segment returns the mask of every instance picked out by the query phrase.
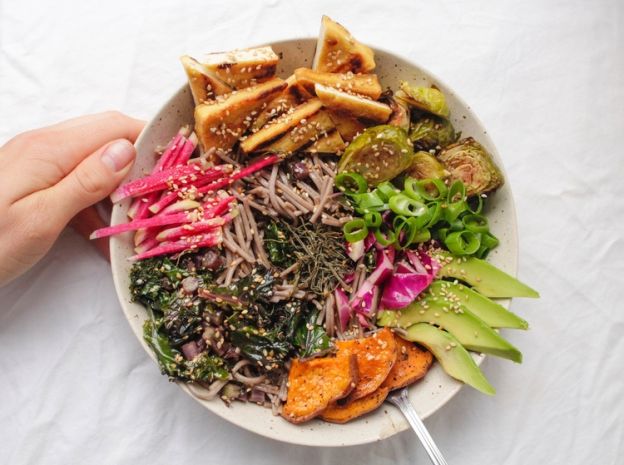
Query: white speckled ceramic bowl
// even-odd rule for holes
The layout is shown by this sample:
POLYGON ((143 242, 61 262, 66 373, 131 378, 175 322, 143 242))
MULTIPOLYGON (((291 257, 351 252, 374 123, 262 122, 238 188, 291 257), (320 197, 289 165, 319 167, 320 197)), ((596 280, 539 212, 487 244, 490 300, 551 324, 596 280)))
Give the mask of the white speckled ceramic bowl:
MULTIPOLYGON (((408 428, 408 424, 397 409, 388 405, 372 413, 344 425, 332 424, 317 420, 298 426, 272 415, 271 411, 253 404, 235 403, 229 408, 220 400, 206 401, 196 400, 208 410, 241 427, 267 437, 290 443, 312 446, 348 446, 382 440, 408 428)), ((504 172, 503 163, 483 125, 469 107, 447 86, 433 75, 411 61, 382 50, 375 50, 377 65, 376 71, 383 86, 397 89, 401 79, 420 85, 434 84, 445 93, 451 112, 453 124, 463 137, 472 136, 488 149, 504 172)), ((155 117, 150 121, 137 141, 138 157, 128 181, 150 173, 154 160, 153 154, 156 147, 165 145, 181 125, 193 123, 193 104, 189 88, 185 85, 167 101, 155 117)), ((517 235, 515 211, 510 188, 507 184, 489 199, 487 212, 492 230, 501 240, 500 246, 491 254, 490 259, 494 264, 512 275, 516 275, 517 259, 517 235)), ((131 302, 128 276, 131 265, 126 259, 133 254, 131 234, 124 234, 111 239, 111 258, 114 281, 122 308, 136 336, 151 358, 155 357, 142 338, 142 325, 147 315, 143 306, 131 302)), ((426 418, 444 406, 464 385, 446 375, 438 364, 434 365, 425 378, 409 388, 410 399, 421 418, 426 418)), ((278 71, 278 76, 287 77, 297 67, 310 66, 317 39, 293 39, 272 44, 273 48, 282 58, 278 71)), ((125 223, 129 200, 113 206, 112 224, 125 223)), ((179 383, 180 388, 188 394, 193 395, 185 384, 179 383)), ((482 357, 475 355, 479 364, 482 357)))

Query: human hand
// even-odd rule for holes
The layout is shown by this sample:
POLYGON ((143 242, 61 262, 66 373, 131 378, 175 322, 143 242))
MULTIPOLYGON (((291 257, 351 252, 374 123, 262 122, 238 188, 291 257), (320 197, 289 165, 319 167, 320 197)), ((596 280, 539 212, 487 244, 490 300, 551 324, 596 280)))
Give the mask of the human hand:
POLYGON ((116 112, 108 112, 72 119, 55 125, 23 133, 13 138, 0 148, 0 162, 2 177, 0 199, 0 287, 26 271, 45 255, 63 229, 73 217, 84 209, 108 196, 130 170, 136 154, 133 143, 144 126, 143 122, 116 112))

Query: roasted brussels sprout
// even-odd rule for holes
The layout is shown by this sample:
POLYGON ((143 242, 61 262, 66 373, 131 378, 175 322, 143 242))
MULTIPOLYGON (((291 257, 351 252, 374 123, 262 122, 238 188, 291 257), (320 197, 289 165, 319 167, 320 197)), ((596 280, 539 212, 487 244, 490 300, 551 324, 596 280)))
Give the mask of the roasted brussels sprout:
POLYGON ((343 154, 338 167, 339 172, 356 172, 363 176, 369 184, 374 185, 395 178, 410 166, 413 155, 413 149, 406 131, 398 127, 390 125, 381 125, 367 129, 350 143, 343 154))
POLYGON ((451 181, 460 180, 465 184, 466 192, 468 196, 486 193, 496 189, 503 185, 504 179, 500 170, 493 161, 490 154, 477 141, 469 137, 445 148, 440 154, 438 158, 449 172, 451 181))
POLYGON ((433 116, 424 116, 412 124, 409 136, 414 145, 415 149, 425 150, 436 149, 438 150, 456 141, 458 137, 450 121, 433 116))
POLYGON ((435 156, 434 156, 428 152, 422 151, 417 151, 412 158, 412 162, 409 168, 405 173, 409 176, 418 179, 443 179, 447 177, 449 173, 445 168, 443 164, 438 161, 435 156))
POLYGON ((396 97, 417 108, 424 111, 445 118, 449 118, 450 112, 444 94, 436 88, 432 87, 413 87, 403 80, 400 85, 400 90, 395 93, 396 97))
POLYGON ((383 95, 380 100, 389 105, 392 111, 387 124, 399 127, 407 131, 410 129, 410 111, 408 105, 404 101, 394 98, 390 91, 389 94, 383 95))

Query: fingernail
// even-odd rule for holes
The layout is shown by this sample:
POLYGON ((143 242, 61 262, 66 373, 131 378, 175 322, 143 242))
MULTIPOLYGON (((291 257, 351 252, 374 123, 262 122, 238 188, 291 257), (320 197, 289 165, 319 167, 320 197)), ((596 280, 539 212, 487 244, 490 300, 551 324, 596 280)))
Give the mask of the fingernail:
POLYGON ((101 156, 102 162, 115 172, 119 171, 126 167, 135 157, 135 150, 132 144, 126 140, 118 140, 108 145, 104 150, 101 156))

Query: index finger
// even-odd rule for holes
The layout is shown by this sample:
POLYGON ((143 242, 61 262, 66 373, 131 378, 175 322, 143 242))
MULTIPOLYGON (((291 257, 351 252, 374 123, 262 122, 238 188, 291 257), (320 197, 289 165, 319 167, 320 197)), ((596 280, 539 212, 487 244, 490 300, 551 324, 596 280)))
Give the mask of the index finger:
POLYGON ((124 138, 134 142, 143 128, 144 122, 115 111, 111 111, 72 119, 50 126, 24 133, 9 141, 0 151, 0 165, 5 167, 7 193, 10 197, 11 203, 32 193, 55 185, 68 174, 86 157, 103 145, 112 140, 124 138))

